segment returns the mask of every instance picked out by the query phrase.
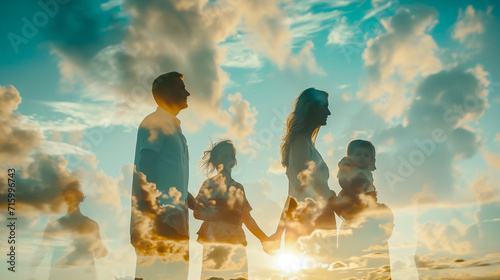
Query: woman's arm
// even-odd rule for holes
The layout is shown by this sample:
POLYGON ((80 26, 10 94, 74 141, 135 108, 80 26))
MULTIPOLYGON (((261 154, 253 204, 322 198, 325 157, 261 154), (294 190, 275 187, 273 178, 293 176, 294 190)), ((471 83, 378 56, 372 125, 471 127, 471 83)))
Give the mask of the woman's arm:
POLYGON ((317 169, 310 170, 312 161, 309 146, 309 140, 304 136, 300 136, 293 141, 291 145, 291 154, 293 154, 295 165, 301 185, 306 189, 308 188, 314 191, 316 195, 317 195, 326 201, 331 195, 331 192, 327 184, 326 178, 324 178, 324 174, 319 175, 316 171, 317 169), (311 174, 304 173, 306 170, 311 172, 311 174))
POLYGON ((298 174, 309 167, 308 163, 311 159, 308 140, 305 136, 299 136, 293 140, 291 144, 290 150, 290 154, 294 156, 293 157, 296 169, 298 174))
POLYGON ((339 167, 338 175, 337 175, 339 183, 339 184, 346 195, 353 195, 353 191, 349 179, 349 174, 351 171, 351 166, 347 164, 341 164, 339 167))
MULTIPOLYGON (((302 136, 298 136, 295 140, 292 141, 291 148, 291 152, 294 156, 294 162, 297 169, 299 173, 306 169, 308 160, 310 157, 310 150, 303 147, 307 147, 308 143, 306 138, 302 136)), ((286 227, 286 222, 289 211, 290 205, 292 202, 292 198, 289 194, 285 203, 281 214, 279 223, 275 233, 270 238, 275 240, 280 239, 286 227)))

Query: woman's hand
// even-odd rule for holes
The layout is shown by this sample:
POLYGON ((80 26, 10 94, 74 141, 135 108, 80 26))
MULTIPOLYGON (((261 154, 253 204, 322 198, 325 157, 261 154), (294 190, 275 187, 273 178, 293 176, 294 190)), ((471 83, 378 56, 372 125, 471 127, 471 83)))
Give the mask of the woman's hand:
POLYGON ((277 254, 281 246, 281 236, 282 235, 277 232, 269 237, 268 237, 261 240, 262 245, 265 252, 270 255, 273 256, 277 254))

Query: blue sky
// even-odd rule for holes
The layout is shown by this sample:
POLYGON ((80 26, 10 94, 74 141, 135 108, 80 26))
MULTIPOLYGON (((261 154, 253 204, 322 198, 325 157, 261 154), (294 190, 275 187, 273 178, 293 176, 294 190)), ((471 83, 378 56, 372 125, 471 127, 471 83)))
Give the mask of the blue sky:
MULTIPOLYGON (((190 191, 195 195, 204 179, 196 164, 210 141, 225 137, 235 140, 238 151, 238 166, 233 176, 245 186, 256 220, 267 234, 273 234, 287 190, 287 179, 279 165, 279 147, 285 118, 299 93, 310 86, 328 91, 332 114, 318 136, 316 146, 330 168, 330 189, 341 191, 336 178, 338 161, 344 156, 349 141, 358 137, 372 141, 377 150, 377 169, 374 174, 380 200, 394 211, 396 227, 390 241, 393 279, 409 279, 417 275, 413 254, 419 255, 420 274, 430 279, 499 276, 498 253, 490 248, 499 245, 492 232, 499 230, 498 209, 500 154, 500 133, 498 126, 500 100, 499 7, 495 1, 387 1, 383 0, 287 1, 118 1, 104 2, 50 1, 52 14, 33 1, 2 3, 0 11, 1 24, 0 85, 2 128, 0 159, 4 168, 17 167, 19 176, 33 175, 34 189, 19 191, 22 221, 19 236, 27 244, 18 248, 27 256, 19 266, 27 274, 30 251, 38 245, 47 222, 64 214, 62 205, 49 210, 45 206, 53 204, 57 197, 37 202, 23 197, 36 197, 44 187, 43 179, 27 171, 48 163, 41 160, 40 153, 60 162, 57 168, 60 177, 75 176, 81 180, 87 199, 82 205, 82 212, 97 222, 110 255, 97 263, 100 279, 119 279, 130 276, 130 270, 118 261, 123 254, 133 264, 133 249, 127 244, 128 220, 130 213, 130 172, 134 154, 137 126, 144 117, 155 109, 150 90, 151 81, 162 73, 177 70, 185 75, 184 81, 191 94, 188 108, 179 114, 190 151, 190 191), (433 150, 427 154, 416 142, 432 144, 433 150), (460 268, 452 261, 457 255, 466 260, 460 268), (411 164, 412 156, 423 155, 422 163, 411 164), (432 138, 437 128, 441 133, 441 142, 432 138), (413 171, 405 172, 405 160, 413 171), (475 262, 491 264, 478 267, 475 262)), ((263 279, 262 268, 278 273, 273 258, 264 254, 255 238, 249 237, 250 278, 263 279)), ((200 246, 193 242, 190 277, 199 278, 200 246)), ((201 222, 191 219, 191 234, 195 236, 201 222)), ((1 187, 2 199, 6 190, 1 187)))

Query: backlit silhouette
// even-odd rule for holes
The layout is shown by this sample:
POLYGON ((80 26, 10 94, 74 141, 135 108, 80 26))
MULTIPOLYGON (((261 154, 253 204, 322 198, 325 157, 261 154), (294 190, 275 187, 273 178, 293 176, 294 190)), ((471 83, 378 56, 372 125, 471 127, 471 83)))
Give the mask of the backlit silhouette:
POLYGON ((242 227, 243 223, 263 243, 269 238, 264 234, 250 214, 252 209, 245 195, 245 191, 242 185, 234 180, 231 175, 231 170, 236 166, 236 149, 230 140, 222 140, 205 151, 202 161, 202 166, 208 175, 212 175, 216 169, 217 174, 204 182, 195 201, 195 207, 194 214, 196 218, 204 221, 198 233, 198 241, 203 244, 203 262, 201 279, 208 279, 212 277, 221 277, 225 279, 232 279, 242 277, 248 280, 248 271, 246 249, 247 241, 242 227))
POLYGON ((48 252, 52 252, 51 264, 51 268, 49 276, 49 280, 72 279, 97 279, 94 260, 96 258, 101 258, 106 256, 108 252, 101 242, 99 226, 96 222, 82 214, 80 210, 80 205, 84 200, 84 194, 80 191, 78 182, 73 182, 64 191, 64 200, 68 207, 66 215, 48 224, 44 233, 42 242, 36 253, 32 262, 32 266, 38 266, 48 252))
POLYGON ((190 94, 185 87, 182 74, 175 72, 170 72, 157 77, 153 83, 153 95, 158 107, 156 111, 146 117, 139 126, 137 140, 135 158, 135 168, 132 192, 132 210, 130 230, 132 244, 135 248, 137 255, 136 277, 143 277, 148 280, 155 279, 186 279, 188 272, 189 249, 188 204, 194 200, 188 192, 188 179, 189 175, 188 152, 186 141, 180 126, 180 122, 176 117, 180 110, 187 108, 187 98, 190 94))

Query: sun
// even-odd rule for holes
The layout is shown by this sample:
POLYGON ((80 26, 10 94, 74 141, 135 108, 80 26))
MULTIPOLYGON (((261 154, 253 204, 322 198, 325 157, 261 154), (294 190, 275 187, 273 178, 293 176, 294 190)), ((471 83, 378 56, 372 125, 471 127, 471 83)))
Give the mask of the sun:
POLYGON ((308 263, 306 259, 302 256, 291 254, 290 254, 283 253, 278 255, 277 260, 277 264, 280 269, 285 272, 290 273, 296 272, 300 270, 304 269, 308 267, 308 263))

